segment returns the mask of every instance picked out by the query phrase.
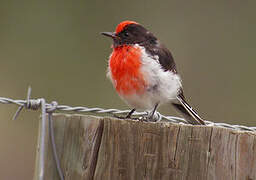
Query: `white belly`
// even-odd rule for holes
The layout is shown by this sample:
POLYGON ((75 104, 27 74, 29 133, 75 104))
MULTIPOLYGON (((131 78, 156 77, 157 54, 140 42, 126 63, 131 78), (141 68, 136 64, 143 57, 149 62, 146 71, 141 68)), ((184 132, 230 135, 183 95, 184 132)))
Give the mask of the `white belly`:
POLYGON ((182 85, 181 86, 181 81, 179 75, 172 73, 174 72, 168 71, 164 71, 164 69, 163 69, 158 61, 158 57, 152 57, 147 55, 144 48, 139 46, 141 49, 142 53, 142 57, 141 74, 142 72, 144 78, 147 85, 147 87, 145 93, 141 94, 136 94, 136 93, 129 95, 119 95, 133 108, 144 110, 151 110, 157 103, 161 104, 169 102, 175 100, 179 90, 182 85))

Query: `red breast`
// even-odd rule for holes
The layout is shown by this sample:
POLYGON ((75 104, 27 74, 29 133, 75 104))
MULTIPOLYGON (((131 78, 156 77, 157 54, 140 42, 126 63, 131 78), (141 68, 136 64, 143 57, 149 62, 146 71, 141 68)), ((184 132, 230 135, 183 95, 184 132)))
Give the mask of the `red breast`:
POLYGON ((139 47, 134 46, 130 45, 122 45, 124 46, 115 47, 110 57, 109 64, 110 69, 111 73, 111 76, 115 84, 115 87, 118 93, 124 95, 129 95, 134 93, 138 94, 142 94, 145 90, 146 83, 143 77, 143 75, 140 71, 141 67, 141 53, 142 53, 139 47))

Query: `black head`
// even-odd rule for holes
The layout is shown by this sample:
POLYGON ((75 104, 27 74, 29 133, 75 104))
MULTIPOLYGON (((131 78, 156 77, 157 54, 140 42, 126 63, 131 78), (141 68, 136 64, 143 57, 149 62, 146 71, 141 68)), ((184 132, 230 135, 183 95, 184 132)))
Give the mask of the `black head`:
POLYGON ((148 44, 156 44, 157 42, 157 40, 155 36, 142 26, 139 24, 135 22, 131 21, 123 21, 125 22, 121 22, 117 27, 115 32, 103 32, 102 34, 104 35, 112 38, 114 42, 114 47, 116 47, 124 45, 128 45, 141 44, 139 45, 148 44))

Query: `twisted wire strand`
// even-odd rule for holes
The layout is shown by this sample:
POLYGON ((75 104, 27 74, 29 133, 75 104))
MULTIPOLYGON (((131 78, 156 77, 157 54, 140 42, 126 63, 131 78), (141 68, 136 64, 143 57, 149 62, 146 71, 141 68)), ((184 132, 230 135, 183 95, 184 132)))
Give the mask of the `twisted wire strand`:
MULTIPOLYGON (((105 109, 97 107, 91 108, 79 106, 73 107, 66 105, 58 105, 54 108, 59 111, 73 112, 86 113, 91 113, 104 114, 121 115, 126 114, 131 111, 129 110, 109 109, 105 109)), ((10 98, 0 97, 0 103, 5 104, 16 104, 16 105, 31 109, 36 110, 41 107, 41 99, 37 99, 21 100, 15 100, 10 98)), ((209 126, 214 126, 227 128, 235 130, 246 131, 256 132, 256 127, 249 127, 241 125, 233 125, 225 123, 216 123, 209 121, 205 121, 206 125, 209 126)), ((183 118, 172 116, 167 116, 163 115, 158 112, 157 111, 156 115, 156 119, 170 122, 174 123, 185 124, 190 124, 183 118)), ((133 115, 136 116, 141 116, 146 115, 149 113, 145 112, 134 112, 133 115)), ((52 104, 45 103, 46 112, 52 108, 52 104)))

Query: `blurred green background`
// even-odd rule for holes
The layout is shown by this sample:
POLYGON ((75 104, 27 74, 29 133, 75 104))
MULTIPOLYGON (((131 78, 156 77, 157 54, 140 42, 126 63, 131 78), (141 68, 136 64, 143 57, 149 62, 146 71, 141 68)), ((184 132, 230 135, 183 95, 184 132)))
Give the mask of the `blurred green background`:
MULTIPOLYGON (((255 98, 256 36, 256 20, 255 1, 251 0, 241 1, 157 1, 153 2, 145 1, 110 1, 36 1, 0 0, 0 92, 0 96, 18 99, 24 99, 28 85, 32 85, 32 97, 44 97, 49 102, 55 100, 62 104, 75 106, 79 105, 83 106, 125 109, 129 108, 118 98, 106 76, 106 70, 108 57, 111 51, 110 47, 111 41, 98 33, 104 31, 113 31, 116 25, 123 20, 134 20, 142 24, 155 34, 172 52, 183 80, 185 94, 191 105, 205 118, 212 121, 255 126, 255 98)), ((33 175, 38 125, 39 112, 23 111, 15 122, 10 119, 18 107, 11 105, 0 105, 0 180, 32 179, 33 175)), ((160 113, 176 115, 171 107, 166 105, 160 108, 160 113)))

